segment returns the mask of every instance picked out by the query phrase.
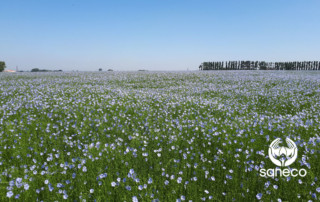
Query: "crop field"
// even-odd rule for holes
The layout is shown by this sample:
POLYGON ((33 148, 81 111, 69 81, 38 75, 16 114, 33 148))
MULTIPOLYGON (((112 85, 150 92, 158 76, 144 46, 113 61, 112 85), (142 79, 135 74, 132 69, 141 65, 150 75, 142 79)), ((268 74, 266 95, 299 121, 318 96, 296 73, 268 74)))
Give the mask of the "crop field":
POLYGON ((316 201, 320 199, 320 73, 311 71, 211 71, 205 72, 97 72, 33 73, 0 74, 0 201, 165 201, 316 201), (273 140, 287 137, 294 141, 298 150, 297 160, 288 169, 305 169, 307 173, 303 176, 260 176, 260 169, 274 169, 278 167, 269 159, 268 148, 273 140))

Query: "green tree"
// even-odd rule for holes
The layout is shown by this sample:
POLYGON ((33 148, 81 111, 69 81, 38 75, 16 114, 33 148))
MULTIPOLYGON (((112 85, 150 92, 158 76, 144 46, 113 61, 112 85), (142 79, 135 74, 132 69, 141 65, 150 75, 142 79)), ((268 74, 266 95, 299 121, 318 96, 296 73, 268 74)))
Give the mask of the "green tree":
POLYGON ((40 71, 39 68, 35 68, 30 71, 32 72, 39 72, 40 71))
POLYGON ((263 61, 259 62, 260 71, 261 70, 267 70, 267 65, 265 61, 263 61))
POLYGON ((6 67, 6 65, 4 61, 0 61, 0 72, 4 71, 4 70, 6 67))

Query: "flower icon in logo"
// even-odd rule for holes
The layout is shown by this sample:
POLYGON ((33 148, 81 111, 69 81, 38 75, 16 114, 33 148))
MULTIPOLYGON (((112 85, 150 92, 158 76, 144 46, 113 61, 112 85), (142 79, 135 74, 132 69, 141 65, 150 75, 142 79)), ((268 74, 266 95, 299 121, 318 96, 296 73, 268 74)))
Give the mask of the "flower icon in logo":
POLYGON ((282 167, 291 165, 296 159, 297 158, 298 150, 296 145, 291 139, 287 138, 286 137, 286 142, 288 146, 288 147, 279 146, 280 141, 281 143, 281 138, 277 138, 270 144, 268 154, 269 152, 269 157, 274 164, 282 167))

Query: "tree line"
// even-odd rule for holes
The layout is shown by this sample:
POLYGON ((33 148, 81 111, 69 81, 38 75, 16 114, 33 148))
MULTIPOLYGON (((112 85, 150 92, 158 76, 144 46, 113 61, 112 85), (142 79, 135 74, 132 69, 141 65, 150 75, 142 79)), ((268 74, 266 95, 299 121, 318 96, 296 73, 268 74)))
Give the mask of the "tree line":
POLYGON ((304 61, 282 62, 276 62, 254 61, 220 61, 218 62, 204 62, 199 66, 199 70, 320 70, 320 62, 318 61, 304 61))
POLYGON ((35 68, 34 68, 30 71, 33 72, 53 72, 51 71, 56 72, 62 72, 62 70, 50 70, 35 68))

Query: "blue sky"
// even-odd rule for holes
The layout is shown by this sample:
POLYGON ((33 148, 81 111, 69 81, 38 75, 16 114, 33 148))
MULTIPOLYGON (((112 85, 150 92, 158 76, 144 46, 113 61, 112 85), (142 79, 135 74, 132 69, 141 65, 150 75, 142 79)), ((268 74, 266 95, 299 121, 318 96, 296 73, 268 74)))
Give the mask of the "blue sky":
POLYGON ((319 60, 320 46, 320 0, 314 0, 258 0, 226 0, 222 1, 206 0, 119 0, 115 1, 73 0, 26 0, 20 1, 14 0, 2 1, 0 3, 0 60, 6 61, 7 69, 15 69, 16 65, 21 70, 29 70, 33 68, 96 71, 100 68, 106 70, 110 68, 121 71, 144 69, 153 70, 196 70, 200 63, 204 61, 249 60, 283 61, 298 60, 319 60))

